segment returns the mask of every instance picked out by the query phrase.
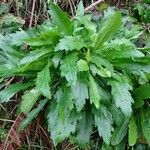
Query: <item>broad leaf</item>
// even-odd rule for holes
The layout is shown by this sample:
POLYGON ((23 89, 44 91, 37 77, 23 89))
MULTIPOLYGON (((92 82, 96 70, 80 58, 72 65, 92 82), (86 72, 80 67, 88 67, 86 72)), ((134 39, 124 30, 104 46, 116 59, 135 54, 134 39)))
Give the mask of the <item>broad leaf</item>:
POLYGON ((26 44, 30 45, 31 46, 41 46, 50 45, 54 45, 58 42, 59 38, 59 36, 58 32, 57 32, 54 30, 49 30, 51 31, 47 31, 43 33, 42 32, 39 36, 35 37, 32 37, 25 40, 26 44))
POLYGON ((51 137, 55 145, 56 145, 60 142, 62 142, 65 138, 69 137, 70 133, 74 133, 75 131, 76 126, 77 122, 77 119, 80 117, 74 112, 68 113, 68 111, 65 115, 65 117, 63 121, 60 118, 59 120, 59 115, 58 110, 56 104, 52 104, 50 110, 50 111, 47 116, 48 122, 48 128, 51 133, 51 137))
POLYGON ((33 107, 35 103, 36 103, 38 99, 41 94, 41 92, 40 91, 36 89, 32 89, 32 90, 26 93, 22 96, 22 101, 20 107, 20 111, 27 114, 33 107))
POLYGON ((139 88, 135 89, 134 93, 136 101, 137 100, 145 100, 150 98, 150 85, 148 84, 146 85, 141 85, 139 88))
POLYGON ((132 118, 129 124, 129 131, 128 136, 129 146, 132 146, 136 144, 137 136, 137 127, 135 118, 132 117, 132 118))
POLYGON ((95 124, 98 128, 99 135, 102 136, 103 139, 105 143, 109 144, 110 142, 111 137, 111 133, 113 130, 113 126, 112 128, 113 121, 111 113, 109 112, 105 106, 101 105, 99 109, 96 111, 95 111, 94 115, 95 113, 95 124))
POLYGON ((121 24, 121 14, 118 12, 116 12, 116 13, 109 17, 109 18, 105 23, 103 26, 103 27, 99 33, 98 38, 95 44, 94 50, 98 50, 104 43, 105 42, 113 36, 116 32, 120 26, 121 24))
POLYGON ((84 44, 83 40, 79 37, 75 36, 65 36, 64 38, 60 39, 59 43, 56 45, 55 50, 56 51, 60 51, 64 50, 68 51, 71 50, 69 51, 75 50, 79 50, 86 45, 84 44))
POLYGON ((77 70, 78 72, 77 68, 78 70, 77 65, 77 57, 75 53, 71 53, 73 54, 69 54, 66 56, 65 57, 61 62, 61 67, 60 65, 61 72, 61 76, 62 76, 66 77, 67 81, 71 84, 72 84, 72 85, 76 83, 77 77, 77 70))
POLYGON ((89 69, 89 68, 88 64, 85 60, 81 59, 77 62, 78 70, 81 71, 88 71, 89 69))
POLYGON ((112 136, 111 143, 113 145, 118 145, 123 139, 127 133, 128 126, 129 120, 129 118, 125 119, 127 120, 124 120, 123 124, 119 127, 117 127, 114 131, 112 136))
POLYGON ((97 109, 98 109, 100 105, 100 101, 101 99, 98 91, 98 87, 96 86, 98 86, 93 77, 91 76, 93 75, 89 75, 89 88, 90 102, 94 104, 97 109))
POLYGON ((17 93, 20 91, 25 90, 30 87, 33 86, 33 83, 15 83, 17 84, 13 84, 11 85, 7 88, 1 91, 0 92, 0 102, 8 102, 10 99, 11 98, 17 93))
POLYGON ((58 28, 63 34, 68 35, 72 34, 73 30, 73 25, 71 21, 67 15, 66 13, 62 12, 60 8, 56 5, 55 4, 51 4, 50 7, 51 11, 50 9, 50 14, 53 22, 57 27, 58 25, 58 28))
POLYGON ((132 90, 132 87, 127 83, 123 82, 119 82, 114 80, 115 81, 111 81, 111 84, 110 82, 112 88, 111 92, 114 100, 117 107, 120 107, 122 111, 126 116, 130 116, 132 112, 132 110, 131 106, 133 102, 133 99, 130 92, 128 91, 132 90))
POLYGON ((145 138, 149 145, 150 143, 150 108, 146 108, 148 109, 143 109, 140 111, 141 125, 143 134, 145 138))
POLYGON ((77 128, 77 134, 76 139, 80 146, 82 147, 86 146, 87 143, 88 145, 90 138, 90 137, 92 130, 93 119, 91 113, 91 111, 89 110, 84 110, 86 111, 82 112, 82 118, 78 121, 77 128))
POLYGON ((74 102, 76 106, 77 110, 77 111, 81 111, 81 110, 85 104, 86 103, 86 99, 90 98, 89 97, 88 92, 87 77, 84 73, 80 73, 78 76, 78 78, 76 84, 71 86, 72 93, 74 98, 74 102))
POLYGON ((50 73, 49 66, 50 68, 50 63, 49 63, 44 67, 46 68, 42 68, 44 69, 38 73, 36 81, 36 86, 37 88, 46 98, 51 99, 50 83, 51 79, 50 77, 50 73))
POLYGON ((60 120, 64 120, 66 116, 65 117, 66 113, 69 113, 73 108, 73 97, 71 91, 72 90, 68 87, 65 87, 66 85, 63 86, 63 92, 60 88, 57 92, 56 95, 57 103, 57 107, 59 115, 60 120))
POLYGON ((36 118, 47 102, 47 100, 42 100, 41 102, 40 100, 38 107, 34 109, 30 112, 28 113, 26 118, 21 122, 19 126, 19 130, 23 130, 31 123, 34 118, 36 118))

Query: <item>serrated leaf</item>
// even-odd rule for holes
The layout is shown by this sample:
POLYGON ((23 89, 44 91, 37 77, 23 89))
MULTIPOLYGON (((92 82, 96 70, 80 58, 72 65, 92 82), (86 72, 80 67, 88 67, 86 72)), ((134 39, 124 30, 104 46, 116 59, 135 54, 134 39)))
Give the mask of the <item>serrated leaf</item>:
POLYGON ((119 82, 114 80, 115 81, 111 81, 111 84, 110 82, 112 88, 111 92, 114 100, 117 107, 119 107, 126 116, 130 116, 132 112, 132 110, 131 106, 133 102, 133 99, 130 92, 128 91, 132 90, 132 87, 127 83, 123 82, 119 82))
POLYGON ((109 18, 105 23, 103 26, 103 27, 99 33, 98 38, 95 44, 94 50, 98 50, 104 43, 105 42, 113 36, 116 31, 117 31, 121 24, 121 14, 118 12, 116 12, 116 13, 109 17, 109 18))
POLYGON ((32 84, 34 83, 15 83, 17 84, 13 84, 11 85, 7 88, 1 91, 0 92, 0 102, 8 102, 10 99, 11 98, 17 93, 20 91, 24 90, 34 85, 32 84))
POLYGON ((55 145, 56 145, 61 142, 66 138, 69 137, 70 134, 75 132, 76 125, 77 123, 77 119, 80 117, 74 112, 67 112, 65 115, 65 117, 63 121, 60 118, 59 120, 59 115, 58 110, 56 104, 53 103, 51 106, 50 111, 47 116, 48 122, 48 128, 51 134, 51 137, 55 145))
POLYGON ((52 29, 52 30, 41 33, 40 35, 35 37, 31 37, 25 40, 26 44, 30 45, 31 46, 40 46, 51 45, 55 45, 59 40, 59 36, 58 32, 54 29, 52 29))
POLYGON ((60 62, 63 55, 63 53, 61 52, 59 52, 55 54, 52 60, 53 63, 55 68, 57 68, 60 62))
POLYGON ((64 85, 63 90, 63 91, 60 89, 58 90, 56 94, 57 102, 57 107, 59 114, 59 118, 62 120, 66 119, 65 118, 65 114, 73 109, 73 97, 71 91, 72 90, 68 87, 64 87, 67 85, 64 85))
POLYGON ((148 84, 146 85, 142 85, 138 88, 136 88, 134 92, 135 98, 137 100, 145 100, 150 98, 150 85, 148 84))
POLYGON ((126 119, 121 126, 116 128, 113 133, 111 141, 112 146, 113 145, 118 145, 123 139, 127 133, 128 126, 129 120, 131 118, 126 118, 126 119))
POLYGON ((60 65, 61 72, 61 76, 66 77, 67 81, 71 84, 72 84, 72 85, 76 83, 77 77, 77 70, 78 72, 77 68, 78 70, 77 65, 77 57, 75 53, 71 53, 73 54, 68 54, 61 62, 61 67, 60 65))
POLYGON ((137 136, 137 127, 136 123, 135 118, 132 117, 132 118, 129 124, 129 131, 128 136, 129 146, 134 146, 136 144, 137 136))
POLYGON ((98 91, 97 84, 92 76, 93 75, 89 75, 89 88, 90 102, 94 104, 97 109, 98 109, 100 105, 100 101, 101 99, 98 91))
POLYGON ((86 99, 90 98, 89 97, 88 92, 87 80, 86 82, 87 79, 85 78, 87 78, 85 74, 84 73, 80 73, 78 76, 78 77, 77 81, 75 85, 71 86, 72 93, 74 98, 74 102, 76 106, 77 111, 80 112, 84 105, 85 105, 86 101, 86 99))
POLYGON ((82 115, 81 113, 82 117, 78 122, 77 127, 77 134, 76 139, 80 146, 82 147, 86 146, 87 143, 88 145, 90 138, 90 136, 92 131, 93 119, 91 113, 91 111, 87 109, 87 111, 86 109, 83 113, 82 111, 82 115))
POLYGON ((51 99, 50 83, 51 79, 50 77, 50 73, 49 66, 50 68, 50 63, 49 63, 44 67, 46 68, 42 68, 44 69, 38 73, 36 81, 36 86, 37 88, 43 95, 44 96, 49 99, 51 99))
POLYGON ((23 130, 31 123, 34 118, 36 118, 47 102, 47 100, 44 100, 40 101, 38 106, 36 106, 38 107, 32 110, 32 111, 28 113, 26 118, 21 122, 19 126, 19 130, 23 130))
POLYGON ((40 91, 36 89, 31 89, 33 90, 29 91, 22 96, 22 101, 20 107, 20 111, 27 114, 33 107, 36 102, 41 94, 41 92, 40 91))
POLYGON ((88 71, 89 69, 89 68, 88 64, 85 60, 81 59, 77 62, 78 70, 81 71, 88 71))
POLYGON ((29 52, 22 60, 21 58, 20 65, 24 65, 29 64, 37 60, 47 54, 51 52, 52 50, 48 48, 47 49, 46 48, 40 49, 29 52))
POLYGON ((85 45, 83 41, 80 37, 74 36, 65 36, 61 39, 60 39, 58 44, 56 45, 55 50, 56 51, 61 51, 65 50, 68 51, 71 50, 69 51, 75 50, 79 50, 83 47, 85 46, 85 45))
POLYGON ((101 105, 99 109, 97 111, 96 110, 94 114, 95 120, 95 124, 98 128, 99 135, 102 136, 103 139, 106 144, 110 144, 111 134, 112 130, 113 132, 113 126, 112 128, 113 121, 111 113, 109 112, 105 106, 101 105))
POLYGON ((62 11, 57 5, 53 4, 51 4, 50 7, 50 14, 53 22, 64 35, 69 35, 73 33, 73 25, 71 21, 67 15, 67 14, 62 11))
POLYGON ((150 114, 150 108, 146 108, 148 109, 143 109, 140 111, 141 125, 143 134, 145 138, 149 145, 150 143, 150 116, 149 118, 150 114))
POLYGON ((99 56, 93 55, 92 54, 90 62, 93 63, 98 67, 102 68, 102 66, 103 66, 108 69, 108 72, 109 70, 112 75, 114 72, 113 65, 106 59, 99 56))

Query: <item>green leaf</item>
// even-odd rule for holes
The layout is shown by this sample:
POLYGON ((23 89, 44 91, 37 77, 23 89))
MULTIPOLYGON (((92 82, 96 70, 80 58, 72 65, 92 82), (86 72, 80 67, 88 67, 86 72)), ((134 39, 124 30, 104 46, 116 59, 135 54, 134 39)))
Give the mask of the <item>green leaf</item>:
POLYGON ((106 144, 110 144, 111 134, 112 130, 113 132, 113 126, 112 128, 113 121, 111 113, 109 112, 105 106, 101 105, 99 109, 95 111, 95 124, 98 128, 99 135, 102 136, 103 139, 106 144))
POLYGON ((93 55, 92 54, 90 62, 95 64, 97 67, 102 68, 102 66, 104 66, 103 69, 104 67, 107 68, 108 72, 109 70, 112 75, 114 72, 113 65, 106 59, 99 56, 93 55))
POLYGON ((138 89, 137 87, 134 91, 135 99, 138 100, 145 100, 150 98, 150 85, 148 84, 146 85, 141 85, 138 89))
POLYGON ((50 112, 49 112, 47 116, 48 122, 48 128, 51 134, 51 137, 55 145, 56 145, 64 140, 65 140, 65 138, 69 137, 70 134, 75 132, 77 121, 77 119, 80 117, 74 112, 67 112, 65 115, 65 117, 63 121, 60 118, 59 120, 58 110, 56 104, 52 103, 54 104, 51 104, 50 112))
POLYGON ((24 65, 29 64, 39 59, 45 55, 51 52, 52 50, 48 48, 47 49, 45 48, 41 49, 39 49, 37 50, 31 51, 20 61, 20 65, 24 65))
POLYGON ((100 32, 98 36, 98 38, 95 44, 94 50, 97 50, 101 48, 104 43, 105 42, 109 39, 110 40, 111 38, 118 29, 120 27, 121 23, 121 14, 118 12, 116 12, 116 13, 109 17, 109 18, 105 23, 103 26, 103 27, 100 32))
POLYGON ((98 91, 98 87, 96 86, 98 86, 93 77, 91 76, 93 75, 89 75, 89 90, 90 100, 92 104, 93 102, 95 106, 98 110, 100 103, 100 101, 101 99, 98 91))
POLYGON ((66 116, 65 115, 65 114, 70 112, 73 108, 74 107, 73 104, 73 97, 71 91, 71 89, 65 85, 62 89, 59 89, 56 94, 57 103, 57 107, 59 114, 59 119, 64 120, 66 116), (63 89, 63 92, 62 90, 63 89))
POLYGON ((80 1, 77 8, 77 16, 84 16, 84 9, 83 2, 80 0, 80 1))
POLYGON ((89 69, 89 68, 88 64, 85 60, 81 59, 77 62, 78 70, 81 71, 88 71, 89 69))
POLYGON ((84 44, 83 40, 79 37, 75 36, 65 36, 61 39, 60 39, 59 43, 56 45, 55 50, 56 51, 63 51, 64 50, 68 51, 71 50, 69 51, 75 50, 79 50, 86 45, 84 44))
POLYGON ((128 134, 129 146, 134 146, 136 144, 137 136, 137 127, 136 123, 135 118, 132 117, 132 118, 129 124, 129 133, 128 134))
POLYGON ((67 14, 62 11, 61 10, 57 5, 53 4, 51 4, 50 7, 50 14, 53 22, 64 35, 69 35, 73 33, 73 24, 67 15, 67 14))
POLYGON ((77 129, 77 134, 76 139, 79 144, 81 147, 85 147, 87 143, 88 145, 90 138, 90 136, 92 132, 93 119, 91 113, 91 111, 87 109, 81 114, 82 116, 82 117, 78 122, 77 127, 76 131, 77 129))
POLYGON ((50 63, 49 63, 44 67, 46 68, 42 68, 44 69, 38 73, 36 81, 36 86, 37 88, 46 98, 51 99, 50 83, 51 82, 50 73, 49 66, 50 68, 50 63))
POLYGON ((61 52, 57 52, 59 53, 54 54, 54 56, 52 60, 53 63, 55 68, 57 68, 60 62, 63 55, 63 53, 61 52))
POLYGON ((21 122, 19 126, 19 130, 23 130, 31 123, 34 118, 36 118, 47 102, 47 100, 44 100, 40 101, 38 106, 36 106, 38 107, 32 110, 32 111, 28 113, 26 118, 21 122))
POLYGON ((0 102, 8 102, 10 99, 11 98, 17 93, 20 91, 24 90, 34 85, 32 84, 34 83, 15 83, 17 84, 13 84, 11 85, 7 88, 1 91, 0 92, 0 102))
POLYGON ((61 67, 60 65, 61 72, 61 76, 62 76, 66 77, 67 81, 71 84, 72 84, 72 85, 76 83, 77 77, 77 70, 78 72, 77 63, 77 59, 78 59, 75 53, 73 54, 69 54, 66 56, 65 57, 61 62, 61 67))
POLYGON ((114 100, 117 107, 120 107, 122 111, 126 116, 130 116, 132 112, 132 110, 131 106, 133 102, 133 99, 130 92, 128 91, 133 89, 132 88, 128 83, 123 82, 119 82, 114 80, 115 81, 111 81, 111 84, 110 82, 112 88, 111 92, 114 100))
POLYGON ((123 139, 127 133, 128 126, 129 120, 131 118, 126 118, 126 119, 121 126, 116 128, 113 133, 111 141, 112 146, 113 145, 118 145, 123 139))
POLYGON ((59 36, 58 31, 57 33, 55 29, 51 29, 53 30, 47 31, 45 32, 40 34, 40 35, 36 37, 32 37, 25 40, 26 44, 30 45, 31 46, 41 46, 50 45, 54 45, 58 42, 59 38, 59 36))
POLYGON ((78 112, 80 112, 84 105, 85 105, 86 101, 86 99, 90 98, 89 97, 88 92, 87 82, 87 78, 86 74, 82 73, 81 72, 78 76, 78 78, 76 84, 71 86, 72 93, 74 98, 74 102, 76 106, 78 112))
POLYGON ((140 111, 141 125, 143 134, 149 145, 150 145, 150 108, 148 107, 147 109, 143 109, 140 111))
POLYGON ((31 89, 33 90, 29 91, 22 96, 22 101, 20 107, 20 111, 27 114, 33 107, 36 102, 41 94, 41 92, 40 91, 36 89, 31 89))

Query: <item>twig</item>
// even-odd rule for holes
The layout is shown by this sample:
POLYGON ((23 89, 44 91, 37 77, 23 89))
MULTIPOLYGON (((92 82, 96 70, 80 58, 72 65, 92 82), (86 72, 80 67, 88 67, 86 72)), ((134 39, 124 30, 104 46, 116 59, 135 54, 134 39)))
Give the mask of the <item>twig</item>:
POLYGON ((87 12, 88 11, 102 2, 104 2, 104 0, 100 0, 96 1, 95 3, 93 3, 89 6, 84 9, 84 12, 87 12))
POLYGON ((35 7, 35 4, 36 0, 33 0, 32 8, 30 21, 29 26, 30 28, 32 25, 33 19, 35 7))

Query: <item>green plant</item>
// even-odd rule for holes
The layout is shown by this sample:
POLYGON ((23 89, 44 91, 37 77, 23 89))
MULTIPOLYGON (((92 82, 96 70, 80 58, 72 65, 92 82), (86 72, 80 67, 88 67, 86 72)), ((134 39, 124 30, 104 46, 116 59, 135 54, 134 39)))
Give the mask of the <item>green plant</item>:
POLYGON ((128 34, 127 30, 132 30, 124 26, 125 19, 121 20, 121 14, 110 9, 104 13, 104 18, 98 23, 91 22, 91 15, 84 15, 84 9, 82 3, 80 3, 77 11, 77 15, 74 19, 70 20, 68 16, 60 10, 58 6, 51 4, 50 9, 50 13, 52 21, 48 25, 44 25, 36 29, 32 29, 26 32, 22 31, 6 36, 0 36, 1 40, 0 67, 0 77, 7 78, 13 76, 24 78, 24 82, 11 84, 10 86, 0 92, 0 102, 7 102, 17 93, 23 91, 24 93, 18 111, 27 114, 26 119, 20 124, 20 130, 22 130, 36 118, 40 111, 44 109, 46 117, 46 123, 50 132, 53 141, 55 145, 67 138, 71 135, 75 143, 78 143, 81 147, 85 147, 89 142, 92 131, 96 128, 100 136, 103 140, 103 148, 108 149, 109 145, 125 148, 126 136, 129 135, 129 140, 128 145, 133 146, 139 137, 144 136, 148 144, 150 142, 149 135, 149 105, 142 100, 148 99, 149 95, 144 96, 138 101, 135 96, 141 98, 139 91, 143 91, 141 86, 146 85, 149 87, 150 59, 148 52, 149 48, 138 48, 134 43, 138 36, 136 35, 138 31, 133 30, 132 34, 128 34), (140 136, 137 134, 139 127, 140 136), (23 44, 28 45, 27 50, 26 48, 23 44))

